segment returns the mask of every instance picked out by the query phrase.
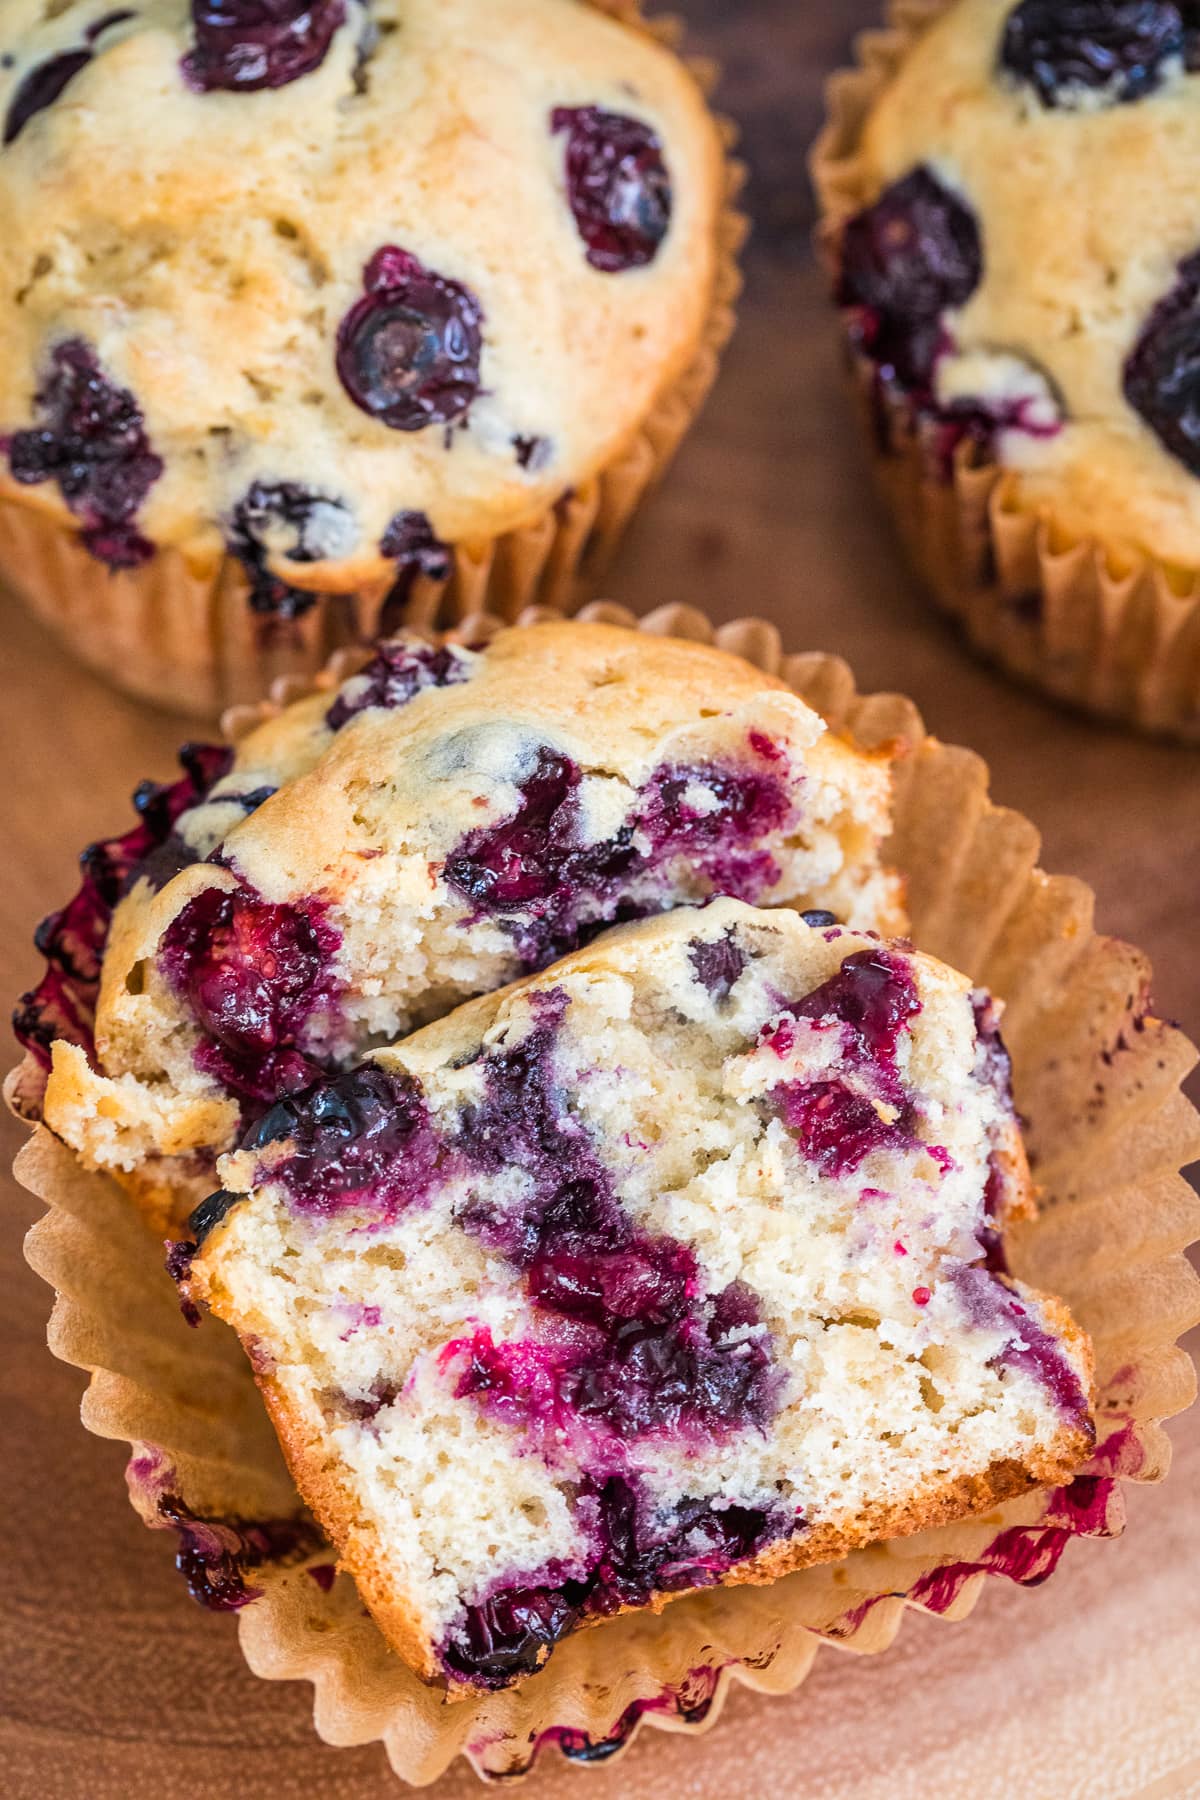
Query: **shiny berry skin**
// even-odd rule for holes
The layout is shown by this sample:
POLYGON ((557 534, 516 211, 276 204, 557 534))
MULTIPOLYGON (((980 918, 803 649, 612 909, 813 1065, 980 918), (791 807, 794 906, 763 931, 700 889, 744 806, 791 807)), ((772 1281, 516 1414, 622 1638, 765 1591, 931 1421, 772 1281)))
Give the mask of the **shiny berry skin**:
POLYGON ((79 338, 60 342, 51 353, 51 372, 35 396, 40 425, 14 433, 7 446, 12 477, 24 486, 54 480, 70 510, 83 521, 81 540, 90 553, 114 569, 134 567, 152 557, 154 548, 136 529, 136 514, 150 488, 163 472, 163 462, 151 449, 141 411, 131 391, 117 386, 101 369, 94 351, 79 338))
POLYGON ((983 277, 982 242, 973 212, 926 168, 921 166, 883 192, 876 202, 851 219, 844 230, 841 252, 841 276, 835 293, 838 305, 858 309, 862 347, 875 363, 891 367, 905 387, 922 391, 930 386, 936 357, 944 345, 943 313, 965 304, 983 277))
POLYGON ((30 70, 18 86, 6 114, 2 141, 6 145, 14 141, 30 118, 53 104, 70 82, 93 58, 89 49, 77 49, 64 52, 39 64, 30 70))
POLYGON ((338 329, 336 360, 338 374, 350 398, 359 408, 392 429, 413 433, 435 424, 449 424, 463 417, 479 391, 483 312, 478 300, 466 287, 423 267, 416 257, 397 247, 384 247, 374 255, 364 271, 364 296, 349 310, 338 329))
POLYGON ((318 1083, 298 1099, 281 1098, 244 1139, 243 1148, 258 1149, 285 1139, 292 1145, 286 1160, 272 1164, 270 1178, 284 1183, 295 1206, 311 1213, 329 1213, 340 1207, 368 1203, 376 1219, 390 1218, 422 1197, 437 1163, 440 1146, 431 1125, 419 1085, 404 1073, 393 1075, 371 1064, 318 1083))
POLYGON ((1164 448, 1193 474, 1200 476, 1200 251, 1180 264, 1178 283, 1151 314, 1124 367, 1123 390, 1129 404, 1155 434, 1164 448))
POLYGON ((1131 103, 1154 91, 1161 83, 1165 63, 1185 55, 1185 29, 1180 7, 1169 0, 1023 0, 1008 16, 1001 41, 1000 67, 1034 90, 1045 108, 1075 105, 1085 96, 1104 96, 1114 103, 1131 103))
POLYGON ((672 209, 671 183, 658 135, 642 121, 590 106, 578 108, 557 107, 550 116, 553 133, 566 133, 565 173, 568 200, 591 267, 606 273, 617 273, 652 263, 669 229, 672 209))
POLYGON ((282 87, 315 70, 324 60, 334 35, 346 16, 344 0, 191 0, 194 47, 182 61, 185 83, 196 92, 221 91, 245 92, 282 87))

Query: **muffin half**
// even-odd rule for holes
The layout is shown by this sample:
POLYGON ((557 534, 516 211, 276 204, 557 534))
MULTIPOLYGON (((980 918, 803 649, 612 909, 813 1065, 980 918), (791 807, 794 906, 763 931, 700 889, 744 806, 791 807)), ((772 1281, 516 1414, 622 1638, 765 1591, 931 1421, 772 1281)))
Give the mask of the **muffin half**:
POLYGON ((934 960, 828 923, 721 901, 625 928, 508 991, 472 1002, 368 1062, 275 1107, 220 1169, 225 1189, 204 1204, 171 1261, 179 1279, 241 1333, 295 1477, 389 1640, 418 1672, 459 1692, 506 1685, 535 1671, 570 1630, 719 1582, 762 1582, 863 1545, 983 1510, 1032 1486, 1065 1479, 1091 1451, 1090 1348, 1062 1305, 1009 1280, 997 1262, 998 1231, 1030 1206, 1030 1189, 993 1007, 934 960))
POLYGON ((612 923, 725 893, 764 905, 823 906, 856 925, 892 930, 902 918, 898 885, 879 859, 891 819, 888 760, 854 752, 785 686, 718 650, 595 624, 555 624, 504 632, 480 653, 403 638, 382 643, 372 664, 337 690, 301 699, 228 750, 191 751, 188 781, 143 793, 140 831, 87 852, 85 890, 38 933, 50 970, 18 1014, 17 1030, 49 1078, 27 1101, 90 1165, 114 1170, 134 1187, 156 1223, 182 1217, 213 1184, 213 1160, 275 1101, 473 995, 540 967, 612 923))

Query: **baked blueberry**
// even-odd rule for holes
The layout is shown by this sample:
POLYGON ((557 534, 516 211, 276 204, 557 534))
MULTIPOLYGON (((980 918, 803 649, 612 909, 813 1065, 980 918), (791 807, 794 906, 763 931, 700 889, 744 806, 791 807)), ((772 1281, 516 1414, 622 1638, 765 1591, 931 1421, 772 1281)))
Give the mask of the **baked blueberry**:
POLYGON ((566 134, 565 173, 568 200, 580 235, 586 247, 588 263, 602 272, 616 273, 652 263, 668 231, 672 212, 672 189, 660 139, 649 126, 635 118, 590 106, 578 108, 557 107, 550 116, 553 132, 566 134))
POLYGON ((216 90, 247 92, 284 86, 317 69, 324 60, 334 35, 347 16, 344 0, 191 0, 193 47, 183 59, 184 78, 190 88, 200 92, 216 90))
POLYGON ((343 319, 337 335, 337 370, 346 391, 357 406, 392 429, 412 432, 462 419, 479 391, 483 312, 478 300, 466 287, 424 267, 413 255, 401 249, 387 246, 375 253, 364 272, 364 295, 343 319))
POLYGON ((250 605, 255 612, 284 619, 299 618, 316 603, 318 596, 313 590, 299 588, 273 572, 268 562, 272 552, 281 559, 300 565, 342 555, 355 530, 345 504, 294 482, 268 483, 256 480, 233 510, 227 536, 228 547, 243 565, 250 582, 250 605))
POLYGON ((1159 87, 1167 66, 1182 60, 1187 46, 1181 8, 1171 0, 1022 0, 1006 19, 1000 50, 1001 68, 1034 90, 1045 107, 1093 103, 1097 95, 1117 104, 1135 101, 1159 87))
POLYGON ((64 52, 37 65, 23 78, 10 102, 5 118, 3 140, 6 145, 14 141, 31 117, 53 104, 74 77, 93 58, 90 50, 81 48, 64 52))
POLYGON ((1181 263, 1176 285, 1152 312, 1124 366, 1123 386, 1126 399, 1159 439, 1164 448, 1194 475, 1200 475, 1200 252, 1181 263))
POLYGON ((81 539, 90 552, 114 569, 135 567, 153 555, 154 546, 138 532, 135 515, 165 466, 150 446, 142 413, 132 392, 117 385, 101 368, 93 350, 79 338, 60 342, 51 352, 49 373, 35 396, 39 425, 13 433, 7 447, 12 478, 25 486, 54 481, 71 511, 82 520, 81 539))
POLYGON ((877 201, 847 221, 841 245, 841 270, 836 297, 841 306, 858 308, 862 345, 877 364, 890 366, 904 386, 921 391, 930 386, 935 362, 946 341, 943 314, 966 304, 983 276, 983 252, 978 224, 972 210, 927 168, 921 166, 885 190, 877 201))

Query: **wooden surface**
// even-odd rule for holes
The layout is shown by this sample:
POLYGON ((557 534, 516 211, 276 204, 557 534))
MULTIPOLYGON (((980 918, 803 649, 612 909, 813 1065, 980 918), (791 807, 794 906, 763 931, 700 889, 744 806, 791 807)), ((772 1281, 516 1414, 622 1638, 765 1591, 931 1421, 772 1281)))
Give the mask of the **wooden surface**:
MULTIPOLYGON (((750 196, 757 224, 741 331, 710 409, 626 550, 610 590, 635 607, 688 599, 722 618, 755 611, 777 620, 790 647, 838 650, 853 663, 861 686, 907 690, 939 736, 974 745, 992 763, 994 793, 1040 822, 1047 868, 1078 873, 1097 888, 1101 923, 1153 954, 1159 1008, 1199 1034, 1200 756, 1148 744, 1059 715, 971 662, 905 577, 871 498, 838 384, 820 283, 809 259, 801 156, 818 118, 821 78, 874 9, 862 0, 689 0, 695 40, 726 63, 725 105, 740 116, 756 173, 750 196)), ((1047 1588, 1023 1593, 995 1583, 965 1625, 910 1618, 894 1651, 868 1662, 826 1651, 806 1687, 781 1701, 736 1692, 714 1732, 699 1741, 647 1731, 623 1764, 584 1773, 547 1757, 527 1791, 598 1799, 783 1795, 898 1800, 909 1794, 1152 1796, 1200 1793, 1200 1413, 1175 1425, 1176 1468, 1165 1488, 1133 1492, 1130 1531, 1118 1545, 1077 1545, 1047 1588)), ((20 1261, 20 1237, 37 1208, 9 1179, 0 1213, 4 1396, 0 1518, 0 1788, 20 1800, 237 1795, 252 1800, 316 1794, 364 1800, 397 1791, 380 1748, 335 1752, 314 1738, 307 1687, 259 1683, 242 1664, 231 1621, 193 1608, 171 1567, 168 1541, 145 1533, 124 1500, 121 1447, 92 1440, 77 1422, 82 1379, 44 1349, 49 1293, 20 1261)), ((167 773, 178 727, 115 699, 68 664, 7 600, 0 600, 4 879, 0 887, 0 992, 14 995, 35 973, 31 925, 71 890, 77 848, 127 820, 126 796, 141 775, 167 773)), ((442 1800, 478 1789, 462 1765, 432 1790, 442 1800)), ((21 1134, 4 1120, 4 1167, 21 1134)))

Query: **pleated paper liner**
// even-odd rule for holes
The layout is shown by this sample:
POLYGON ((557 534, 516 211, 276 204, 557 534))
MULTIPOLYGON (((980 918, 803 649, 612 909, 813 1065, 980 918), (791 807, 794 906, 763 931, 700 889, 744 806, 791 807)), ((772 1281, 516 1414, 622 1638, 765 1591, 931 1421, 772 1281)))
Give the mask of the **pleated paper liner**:
MULTIPOLYGON (((1018 472, 1004 469, 979 445, 961 445, 948 462, 932 422, 920 418, 905 397, 847 339, 847 351, 878 482, 911 561, 941 610, 956 620, 973 646, 1016 678, 1068 706, 1187 743, 1200 744, 1200 569, 1184 570, 1146 555, 1119 554, 1099 539, 1071 533, 1055 518, 1053 504, 1028 500, 1018 472)), ((839 236, 845 221, 872 198, 859 151, 864 121, 916 39, 955 0, 890 0, 887 28, 862 34, 856 44, 857 66, 835 73, 827 87, 827 123, 814 145, 809 166, 822 212, 817 238, 831 269, 836 267, 839 236)))
MULTIPOLYGON (((692 361, 662 393, 616 455, 592 477, 566 492, 535 521, 500 536, 452 545, 445 579, 416 571, 399 592, 393 577, 347 595, 318 596, 303 617, 288 621, 253 614, 245 571, 228 555, 213 568, 197 572, 176 549, 163 548, 140 570, 110 572, 82 548, 77 532, 28 501, 10 482, 0 494, 0 577, 81 661, 127 694, 193 717, 213 719, 228 705, 258 699, 283 674, 312 678, 339 648, 406 625, 449 627, 484 610, 509 621, 531 604, 547 605, 569 615, 593 595, 640 503, 667 469, 714 383, 723 350, 733 332, 741 280, 738 257, 748 226, 737 204, 746 171, 733 154, 737 133, 729 120, 715 119, 726 154, 717 235, 717 262, 711 306, 692 361)), ((677 19, 643 19, 639 0, 590 0, 593 4, 682 55, 683 28, 677 19)), ((719 70, 708 58, 683 57, 706 97, 715 89, 719 70)))
MULTIPOLYGON (((1035 826, 989 800, 987 768, 977 756, 927 737, 914 706, 896 695, 859 696, 845 663, 823 655, 784 656, 774 627, 747 619, 716 631, 699 612, 672 606, 641 622, 640 629, 715 642, 788 681, 840 731, 867 747, 896 747, 896 815, 889 855, 906 877, 915 940, 1006 999, 1005 1029, 1043 1206, 1039 1219, 1013 1236, 1009 1250, 1019 1276, 1066 1297, 1096 1344, 1100 1443, 1090 1466, 1066 1488, 1024 1496, 979 1518, 873 1548, 762 1588, 715 1589, 676 1601, 660 1617, 626 1616, 565 1641, 542 1671, 516 1690, 452 1704, 417 1680, 387 1647, 354 1589, 305 1519, 233 1333, 212 1318, 192 1332, 182 1319, 156 1243, 114 1183, 81 1170, 68 1150, 40 1126, 18 1159, 17 1175, 49 1208, 28 1239, 29 1262, 58 1291, 49 1336, 55 1354, 91 1372, 83 1422, 97 1434, 131 1441, 130 1496, 149 1525, 172 1529, 192 1577, 239 1601, 237 1575, 260 1596, 238 1610, 242 1649, 256 1674, 313 1683, 317 1731, 333 1745, 383 1741, 395 1772, 413 1785, 431 1782, 461 1753, 487 1778, 522 1773, 546 1745, 584 1762, 621 1751, 641 1725, 695 1733, 714 1723, 731 1682, 779 1694, 802 1682, 823 1643, 872 1654, 892 1642, 908 1607, 959 1620, 970 1611, 989 1572, 1027 1583, 1044 1579, 1072 1537, 1112 1537, 1123 1525, 1122 1482, 1161 1480, 1170 1458, 1161 1421, 1191 1403, 1195 1373, 1176 1340, 1200 1317, 1200 1285, 1183 1252, 1200 1233, 1200 1203, 1178 1171, 1200 1152, 1200 1120, 1179 1090, 1196 1054, 1181 1033, 1152 1016, 1145 958, 1093 929, 1091 892, 1079 882, 1041 873, 1035 826)), ((289 681, 264 706, 240 709, 226 721, 234 738, 294 695, 289 681)), ((478 617, 455 635, 484 642, 500 621, 478 617)), ((633 624, 630 614, 601 605, 583 615, 633 624)))

